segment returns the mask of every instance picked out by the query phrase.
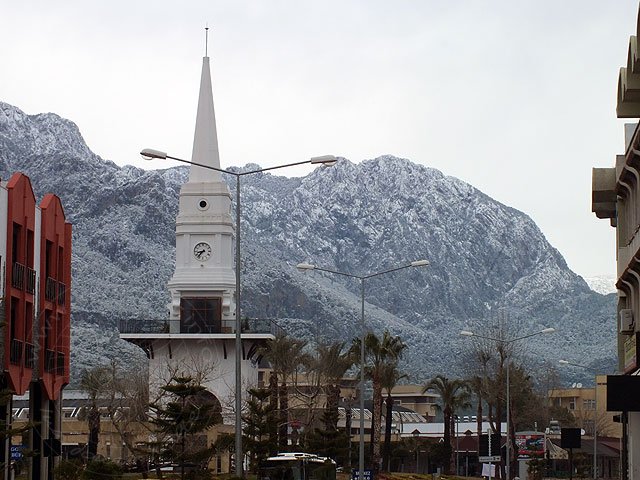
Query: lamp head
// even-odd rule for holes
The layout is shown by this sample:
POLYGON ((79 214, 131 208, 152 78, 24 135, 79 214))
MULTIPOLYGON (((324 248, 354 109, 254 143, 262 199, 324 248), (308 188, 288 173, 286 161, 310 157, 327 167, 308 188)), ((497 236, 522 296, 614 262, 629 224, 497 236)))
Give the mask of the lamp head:
POLYGON ((300 263, 295 267, 299 270, 305 272, 303 271, 311 270, 315 269, 315 265, 310 264, 306 263, 300 263))
POLYGON ((421 260, 414 261, 409 264, 413 267, 417 267, 426 266, 430 265, 430 262, 427 260, 423 259, 421 260))
POLYGON ((332 166, 336 164, 338 160, 334 155, 325 155, 323 156, 313 157, 310 159, 310 163, 313 164, 321 164, 325 166, 332 166))
POLYGON ((567 365, 570 363, 566 360, 562 359, 558 361, 560 362, 559 363, 563 365, 567 365))
POLYGON ((460 333, 460 335, 464 336, 468 336, 471 337, 476 335, 474 333, 470 331, 462 330, 460 333))
POLYGON ((165 152, 160 151, 152 149, 143 149, 140 153, 143 159, 147 160, 158 159, 167 159, 167 153, 165 152))
POLYGON ((555 328, 551 327, 550 327, 542 330, 541 333, 551 333, 555 332, 555 328))

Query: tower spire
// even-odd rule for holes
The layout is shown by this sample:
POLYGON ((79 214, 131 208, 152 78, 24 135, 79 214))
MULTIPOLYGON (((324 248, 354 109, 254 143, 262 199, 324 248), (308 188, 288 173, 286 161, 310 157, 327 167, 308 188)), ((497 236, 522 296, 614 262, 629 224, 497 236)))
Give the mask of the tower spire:
POLYGON ((208 57, 208 29, 209 31, 208 22, 205 27, 205 57, 208 57))
MULTIPOLYGON (((213 99, 211 77, 209 63, 209 57, 205 56, 203 60, 197 114, 192 154, 191 161, 216 168, 220 168, 220 164, 216 123, 213 99)), ((216 182, 221 180, 220 174, 216 171, 192 165, 190 169, 189 182, 216 182)))

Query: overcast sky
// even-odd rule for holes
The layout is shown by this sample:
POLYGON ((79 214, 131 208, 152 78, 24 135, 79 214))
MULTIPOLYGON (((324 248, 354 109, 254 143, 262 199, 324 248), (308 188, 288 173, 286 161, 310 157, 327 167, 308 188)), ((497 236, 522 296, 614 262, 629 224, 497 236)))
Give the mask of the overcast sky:
POLYGON ((144 163, 136 153, 148 146, 190 159, 206 23, 211 27, 209 44, 222 167, 256 162, 264 167, 330 153, 358 162, 387 153, 404 157, 466 181, 492 197, 531 216, 573 270, 584 276, 615 275, 615 233, 606 220, 597 220, 590 210, 591 167, 613 167, 615 155, 624 152, 623 121, 615 118, 615 104, 618 69, 625 64, 629 35, 635 35, 638 0, 506 0, 458 1, 450 0, 196 1, 22 2, 0 1, 0 99, 31 113, 54 112, 77 123, 90 148, 105 159, 151 169, 166 165, 144 163))

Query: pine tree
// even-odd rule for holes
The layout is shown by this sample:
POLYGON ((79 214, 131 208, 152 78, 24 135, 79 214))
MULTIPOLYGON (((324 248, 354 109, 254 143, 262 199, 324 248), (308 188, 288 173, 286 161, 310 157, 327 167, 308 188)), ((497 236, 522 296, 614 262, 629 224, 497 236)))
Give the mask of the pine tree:
POLYGON ((202 386, 191 377, 184 377, 174 376, 168 384, 160 388, 171 397, 166 401, 161 400, 150 405, 153 415, 152 421, 163 438, 168 439, 164 444, 163 455, 183 468, 185 464, 195 464, 204 470, 214 452, 214 447, 207 445, 206 432, 210 427, 222 422, 220 402, 202 386))
POLYGON ((273 434, 277 427, 276 406, 271 402, 272 392, 267 389, 248 389, 250 397, 247 403, 248 413, 242 417, 245 423, 244 432, 244 438, 243 442, 251 460, 251 469, 255 471, 261 460, 265 459, 277 452, 277 439, 273 434))

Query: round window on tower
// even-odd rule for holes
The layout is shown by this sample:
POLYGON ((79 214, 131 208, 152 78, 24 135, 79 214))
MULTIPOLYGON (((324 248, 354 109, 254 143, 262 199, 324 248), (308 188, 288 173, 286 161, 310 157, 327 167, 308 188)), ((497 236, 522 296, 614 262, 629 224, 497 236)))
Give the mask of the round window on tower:
POLYGON ((206 201, 207 200, 201 199, 198 204, 198 208, 201 210, 207 210, 208 206, 208 202, 206 201))

